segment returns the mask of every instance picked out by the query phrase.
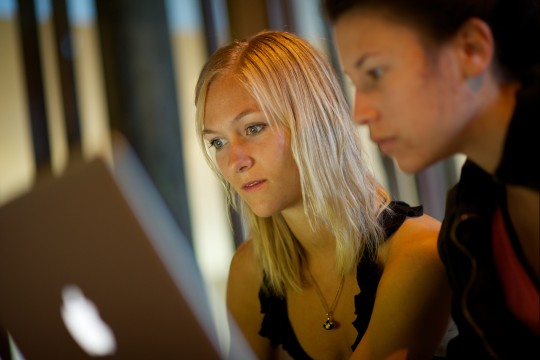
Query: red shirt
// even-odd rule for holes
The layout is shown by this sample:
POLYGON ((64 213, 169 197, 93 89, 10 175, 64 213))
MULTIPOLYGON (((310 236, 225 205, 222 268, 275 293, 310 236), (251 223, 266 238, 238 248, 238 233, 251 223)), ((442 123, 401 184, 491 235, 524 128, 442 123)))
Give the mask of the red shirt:
POLYGON ((492 226, 493 234, 493 254, 497 271, 503 287, 507 304, 511 312, 523 323, 539 336, 540 334, 540 302, 539 291, 532 279, 523 266, 514 249, 512 243, 504 218, 500 209, 495 212, 492 226))

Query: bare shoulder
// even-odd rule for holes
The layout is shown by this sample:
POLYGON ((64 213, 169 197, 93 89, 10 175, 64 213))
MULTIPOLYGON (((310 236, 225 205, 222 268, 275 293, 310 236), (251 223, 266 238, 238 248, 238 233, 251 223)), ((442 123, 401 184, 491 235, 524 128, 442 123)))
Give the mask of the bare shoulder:
POLYGON ((235 272, 244 273, 255 275, 261 273, 261 268, 257 259, 253 242, 252 240, 246 240, 237 248, 235 252, 231 261, 230 270, 235 272))
POLYGON ((372 315, 368 328, 356 352, 359 358, 373 358, 374 353, 376 358, 389 358, 390 353, 398 353, 407 347, 410 358, 431 358, 445 332, 449 320, 450 292, 444 267, 438 255, 437 244, 440 222, 432 217, 425 215, 414 218, 407 218, 395 233, 384 243, 379 254, 383 270, 378 287, 372 315))
POLYGON ((385 245, 384 253, 386 261, 391 261, 404 257, 413 256, 417 261, 421 261, 424 256, 434 261, 433 256, 438 262, 437 245, 437 240, 441 225, 440 221, 428 215, 423 215, 419 217, 407 218, 404 222, 388 241, 385 245))
POLYGON ((232 258, 229 271, 228 282, 228 287, 229 297, 234 297, 234 302, 238 302, 243 297, 240 295, 254 294, 256 295, 261 284, 262 278, 262 270, 257 259, 254 247, 252 240, 246 240, 236 250, 232 258))
POLYGON ((400 228, 396 232, 396 236, 400 238, 404 237, 417 236, 426 236, 428 237, 437 236, 440 229, 441 223, 440 221, 428 215, 424 214, 423 216, 407 218, 400 228))
POLYGON ((260 311, 259 292, 262 280, 262 270, 256 255, 255 248, 252 240, 246 240, 236 250, 231 261, 227 286, 227 308, 244 336, 259 359, 267 359, 272 352, 269 340, 263 337, 258 334, 260 330, 263 319, 263 315, 260 311))

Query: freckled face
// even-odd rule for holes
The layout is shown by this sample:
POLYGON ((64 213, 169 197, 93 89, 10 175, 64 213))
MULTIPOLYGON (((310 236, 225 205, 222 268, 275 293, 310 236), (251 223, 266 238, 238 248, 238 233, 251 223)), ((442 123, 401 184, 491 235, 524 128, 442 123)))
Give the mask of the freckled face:
POLYGON ((302 199, 298 168, 292 156, 289 133, 279 126, 271 127, 255 100, 232 75, 223 75, 215 80, 209 88, 205 106, 204 129, 204 138, 215 153, 216 164, 225 178, 256 215, 263 217, 271 216, 288 209, 297 208, 302 209, 302 199))
POLYGON ((465 115, 467 103, 464 91, 464 80, 460 73, 458 59, 450 43, 440 47, 436 56, 430 57, 420 42, 417 33, 410 28, 390 21, 373 11, 363 12, 352 10, 340 17, 334 26, 334 35, 343 68, 355 86, 354 114, 355 123, 369 125, 371 139, 377 143, 382 152, 394 157, 402 170, 410 173, 419 171, 436 162, 459 151, 459 134, 462 133, 469 120, 465 115))

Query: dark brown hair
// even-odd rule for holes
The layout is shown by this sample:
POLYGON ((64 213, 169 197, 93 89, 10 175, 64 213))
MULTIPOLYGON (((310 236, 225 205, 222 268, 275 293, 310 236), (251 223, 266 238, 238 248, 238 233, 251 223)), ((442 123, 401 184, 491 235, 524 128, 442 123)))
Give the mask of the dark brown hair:
POLYGON ((421 31, 422 35, 435 42, 442 42, 452 37, 467 20, 474 17, 482 20, 488 24, 494 36, 496 51, 496 61, 505 75, 523 82, 539 77, 540 73, 540 0, 534 0, 323 0, 324 9, 327 17, 331 22, 335 22, 345 13, 354 9, 360 10, 365 9, 383 11, 393 19, 410 25, 421 31))

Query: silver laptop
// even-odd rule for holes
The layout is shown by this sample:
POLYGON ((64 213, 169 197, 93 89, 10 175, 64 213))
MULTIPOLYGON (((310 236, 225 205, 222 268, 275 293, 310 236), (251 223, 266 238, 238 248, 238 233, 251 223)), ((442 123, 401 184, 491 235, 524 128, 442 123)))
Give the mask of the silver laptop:
POLYGON ((19 357, 26 359, 83 359, 90 358, 133 359, 254 359, 243 338, 236 335, 231 337, 239 340, 226 349, 219 344, 202 278, 191 247, 181 232, 130 148, 118 143, 115 147, 114 170, 101 159, 72 166, 62 177, 40 183, 30 192, 0 208, 0 323, 8 332, 19 357))

